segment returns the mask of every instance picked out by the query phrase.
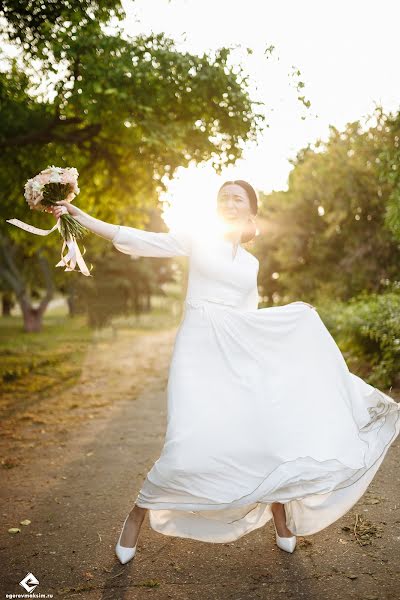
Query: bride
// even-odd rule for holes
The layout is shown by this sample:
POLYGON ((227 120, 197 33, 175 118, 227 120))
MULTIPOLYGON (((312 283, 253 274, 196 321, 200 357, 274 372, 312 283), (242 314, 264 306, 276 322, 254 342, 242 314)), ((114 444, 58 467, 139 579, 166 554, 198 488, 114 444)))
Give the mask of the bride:
POLYGON ((189 260, 189 277, 183 316, 177 332, 170 365, 167 389, 167 429, 161 454, 147 475, 132 508, 126 517, 115 550, 122 564, 134 558, 143 517, 148 513, 151 527, 162 534, 216 543, 233 541, 273 520, 277 546, 292 553, 296 546, 296 536, 313 534, 328 526, 349 511, 365 492, 399 432, 400 406, 389 396, 350 372, 338 347, 314 307, 303 301, 258 309, 257 277, 260 261, 241 245, 254 237, 258 198, 252 185, 242 180, 224 182, 217 195, 217 215, 223 227, 206 235, 174 230, 156 233, 100 221, 64 200, 52 211, 57 219, 67 211, 89 230, 112 242, 117 250, 135 256, 164 257, 187 256, 189 260))

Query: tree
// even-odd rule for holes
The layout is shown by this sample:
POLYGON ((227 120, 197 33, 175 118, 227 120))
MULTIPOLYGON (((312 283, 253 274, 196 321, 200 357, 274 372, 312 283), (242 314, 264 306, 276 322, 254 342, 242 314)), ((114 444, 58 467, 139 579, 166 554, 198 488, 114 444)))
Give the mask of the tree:
POLYGON ((400 242, 400 112, 396 114, 391 113, 385 117, 384 128, 381 135, 385 137, 385 142, 383 146, 382 151, 378 157, 378 163, 380 179, 383 184, 389 186, 390 190, 385 215, 385 220, 386 226, 400 242))
MULTIPOLYGON (((29 305, 29 282, 24 279, 21 261, 25 256, 35 256, 38 247, 54 251, 59 242, 56 235, 40 240, 12 228, 3 221, 11 217, 26 219, 26 209, 21 196, 24 182, 49 164, 78 167, 82 192, 78 200, 91 214, 107 220, 122 220, 126 225, 143 226, 143 209, 156 205, 158 193, 165 188, 165 178, 172 177, 178 166, 211 159, 217 170, 241 157, 244 142, 256 139, 264 120, 248 93, 247 78, 242 69, 229 66, 229 48, 200 56, 176 50, 174 43, 163 34, 129 38, 117 24, 123 13, 120 2, 112 1, 23 2, 18 0, 5 0, 0 11, 0 36, 19 52, 16 58, 1 57, 6 66, 0 74, 0 147, 2 154, 0 169, 0 183, 5 201, 1 205, 3 244, 10 254, 21 257, 14 266, 25 289, 23 296, 29 305)), ((21 288, 10 275, 9 265, 3 254, 0 275, 21 302, 21 288)), ((30 222, 43 227, 44 215, 31 214, 30 222)))
POLYGON ((267 221, 267 236, 261 236, 259 250, 266 256, 267 264, 259 275, 267 294, 277 293, 277 298, 286 301, 299 298, 313 302, 326 296, 347 300, 363 291, 380 292, 399 279, 400 247, 386 221, 386 210, 395 189, 391 177, 385 180, 380 176, 382 151, 388 146, 389 134, 385 115, 377 110, 376 125, 364 129, 359 122, 348 124, 343 132, 331 127, 329 139, 325 142, 320 141, 313 147, 309 146, 298 153, 289 177, 289 183, 287 192, 277 192, 265 197, 261 214, 267 221))

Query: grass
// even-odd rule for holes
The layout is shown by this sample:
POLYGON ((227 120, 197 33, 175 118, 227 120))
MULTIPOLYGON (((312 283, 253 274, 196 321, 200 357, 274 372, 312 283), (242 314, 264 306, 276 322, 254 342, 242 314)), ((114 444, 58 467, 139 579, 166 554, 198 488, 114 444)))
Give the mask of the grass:
POLYGON ((43 331, 39 333, 25 333, 22 329, 22 323, 19 317, 0 318, 0 392, 1 402, 0 406, 3 410, 7 405, 11 410, 13 405, 21 405, 20 401, 26 399, 32 394, 40 393, 57 386, 74 385, 81 372, 81 362, 93 335, 86 325, 83 317, 72 318, 56 315, 49 315, 44 318, 43 331))
POLYGON ((177 310, 175 315, 170 306, 168 310, 155 308, 149 313, 144 313, 137 316, 133 315, 114 318, 111 326, 116 329, 127 329, 127 328, 140 331, 149 331, 169 329, 178 326, 182 314, 177 310))
POLYGON ((104 340, 110 340, 119 330, 128 329, 140 333, 173 328, 179 324, 180 314, 170 306, 152 310, 149 314, 127 316, 114 319, 112 325, 103 329, 94 331, 87 326, 85 316, 68 317, 63 307, 58 307, 47 314, 44 318, 42 331, 38 333, 24 333, 22 326, 22 320, 19 315, 0 318, 0 416, 5 417, 11 416, 15 411, 31 406, 33 397, 41 397, 43 393, 54 392, 74 385, 81 375, 83 361, 88 349, 89 345, 104 340))

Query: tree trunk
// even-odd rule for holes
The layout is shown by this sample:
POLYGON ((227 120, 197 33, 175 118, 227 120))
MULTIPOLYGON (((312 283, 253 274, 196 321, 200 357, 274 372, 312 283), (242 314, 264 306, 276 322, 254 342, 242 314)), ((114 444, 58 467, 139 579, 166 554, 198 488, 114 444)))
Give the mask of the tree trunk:
POLYGON ((30 333, 40 332, 42 328, 43 318, 43 313, 44 311, 39 308, 35 308, 31 306, 23 306, 22 309, 24 324, 24 331, 30 333))
POLYGON ((11 310, 14 306, 14 302, 13 298, 11 294, 7 292, 6 292, 2 294, 2 316, 7 317, 5 316, 10 316, 11 312, 11 310))
POLYGON ((67 298, 67 303, 69 315, 71 317, 75 316, 76 313, 75 308, 75 301, 73 296, 72 295, 68 295, 67 298))
POLYGON ((28 284, 25 280, 21 271, 18 267, 15 257, 15 247, 13 247, 9 240, 0 234, 0 274, 14 291, 23 315, 24 325, 25 332, 39 332, 42 327, 42 323, 43 315, 49 303, 53 296, 54 286, 51 270, 47 261, 42 254, 41 250, 37 251, 37 255, 38 263, 44 277, 46 288, 45 294, 38 307, 33 307, 31 301, 28 284))
POLYGON ((145 308, 146 312, 150 312, 152 307, 151 306, 151 293, 147 293, 145 299, 145 308))

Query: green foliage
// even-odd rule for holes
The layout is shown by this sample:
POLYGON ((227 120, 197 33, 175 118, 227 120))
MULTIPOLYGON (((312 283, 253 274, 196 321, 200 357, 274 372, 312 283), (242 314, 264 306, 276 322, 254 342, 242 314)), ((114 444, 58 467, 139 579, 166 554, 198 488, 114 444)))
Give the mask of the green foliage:
POLYGON ((260 216, 265 220, 264 233, 257 244, 258 254, 267 258, 260 271, 260 282, 263 293, 271 299, 274 293, 278 302, 300 299, 316 304, 319 298, 330 296, 346 301, 363 291, 374 292, 384 291, 389 282, 396 282, 399 278, 400 246, 387 225, 385 217, 394 189, 392 180, 383 181, 380 175, 381 166, 380 157, 390 138, 390 130, 382 113, 377 110, 377 124, 365 131, 358 122, 348 124, 343 132, 332 127, 328 141, 301 150, 293 162, 294 168, 290 174, 288 191, 273 193, 263 198, 260 216))
POLYGON ((339 345, 345 356, 350 369, 365 377, 370 384, 379 387, 387 387, 400 384, 400 288, 394 288, 386 293, 376 294, 369 294, 363 293, 346 303, 331 302, 323 304, 319 311, 322 319, 339 345))
MULTIPOLYGON (((22 273, 24 257, 35 257, 39 247, 52 265, 56 263, 61 243, 57 232, 45 238, 28 234, 4 221, 14 217, 42 228, 54 226, 54 218, 37 211, 28 212, 23 197, 23 187, 26 181, 51 164, 63 167, 74 166, 79 170, 80 195, 74 201, 95 217, 138 227, 146 227, 146 209, 157 206, 158 195, 179 166, 211 159, 217 170, 241 157, 244 142, 255 139, 264 119, 249 95, 247 78, 240 67, 230 65, 230 49, 224 48, 200 55, 177 51, 173 41, 161 33, 131 38, 117 24, 124 15, 121 3, 114 0, 28 2, 5 0, 0 9, 0 40, 10 43, 17 52, 13 59, 5 55, 6 43, 0 51, 3 66, 0 75, 0 149, 2 156, 0 167, 0 185, 2 192, 0 232, 17 258, 17 267, 22 273)), ((91 236, 84 242, 92 262, 105 247, 91 236)), ((52 269, 57 285, 65 284, 66 277, 73 281, 74 274, 52 269)), ((8 267, 0 259, 1 287, 9 286, 8 267)), ((28 271, 24 275, 28 286, 36 283, 28 271)))
MULTIPOLYGON (((77 202, 91 215, 105 220, 138 227, 145 226, 145 210, 156 205, 159 193, 180 166, 211 160, 217 171, 239 158, 246 140, 255 140, 265 119, 248 93, 248 79, 241 68, 229 65, 230 49, 224 48, 200 55, 177 51, 173 41, 162 34, 141 35, 135 38, 127 36, 118 24, 123 14, 121 2, 113 0, 85 0, 81 2, 52 0, 45 2, 5 0, 0 9, 0 40, 12 45, 17 58, 11 59, 1 50, 2 68, 0 75, 0 149, 2 156, 0 167, 0 186, 2 190, 0 233, 18 258, 18 268, 22 271, 24 257, 34 257, 37 248, 47 248, 50 264, 54 264, 61 244, 57 233, 44 239, 27 233, 6 223, 9 218, 27 219, 27 206, 22 199, 24 182, 51 164, 63 167, 74 166, 80 172, 79 184, 81 192, 77 202)), ((55 219, 33 210, 29 215, 29 223, 42 228, 51 228, 55 219)), ((11 280, 5 264, 0 259, 0 274, 3 288, 11 280)), ((71 275, 54 269, 52 273, 60 286, 71 275)), ((96 247, 100 256, 104 248, 88 241, 88 248, 96 247)))
POLYGON ((50 316, 45 318, 46 324, 45 331, 32 335, 23 332, 20 318, 14 317, 0 319, 0 395, 6 404, 11 397, 13 402, 19 399, 28 398, 30 394, 43 392, 56 385, 72 385, 77 379, 81 371, 83 357, 91 338, 90 330, 86 326, 81 318, 71 319, 63 317, 50 316))
MULTIPOLYGON (((0 211, 6 219, 12 211, 19 219, 27 211, 20 199, 24 181, 51 163, 61 166, 76 166, 80 173, 81 201, 87 210, 100 218, 111 219, 117 214, 125 218, 126 224, 137 225, 140 218, 133 210, 156 203, 158 191, 165 188, 164 176, 171 177, 179 166, 211 159, 217 169, 234 162, 242 153, 243 141, 255 139, 263 121, 247 91, 247 79, 242 70, 228 66, 230 51, 224 48, 201 56, 177 51, 173 41, 162 34, 129 38, 116 27, 105 30, 93 11, 85 11, 85 3, 75 3, 73 16, 61 10, 59 18, 46 24, 46 2, 41 26, 36 24, 25 48, 24 28, 12 40, 22 53, 0 74, 0 108, 4 117, 0 124, 0 146, 2 153, 0 180, 5 200, 0 211), (31 52, 40 58, 32 63, 31 52)), ((9 2, 8 19, 14 3, 9 2)), ((93 3, 107 6, 120 3, 93 3)))
POLYGON ((0 15, 3 19, 0 29, 0 33, 5 34, 11 42, 16 43, 22 47, 29 58, 39 58, 46 61, 51 55, 55 44, 61 44, 67 36, 72 37, 76 36, 82 28, 89 27, 92 22, 106 23, 113 18, 121 19, 125 15, 120 0, 46 0, 42 1, 34 0, 3 0, 1 4, 0 15))
POLYGON ((382 183, 388 185, 390 190, 385 216, 385 221, 386 225, 396 238, 400 242, 400 113, 387 115, 385 124, 386 142, 379 156, 379 173, 382 183))

